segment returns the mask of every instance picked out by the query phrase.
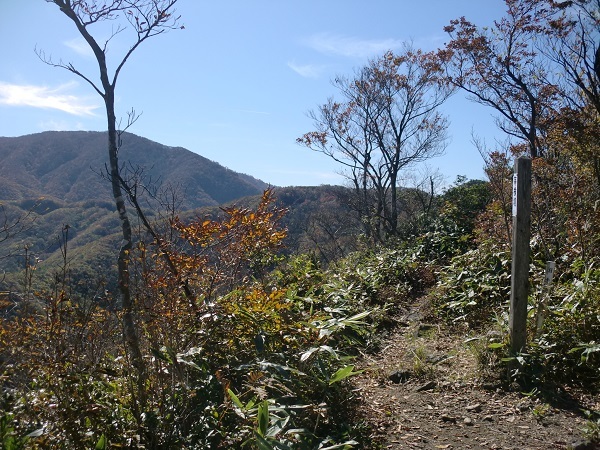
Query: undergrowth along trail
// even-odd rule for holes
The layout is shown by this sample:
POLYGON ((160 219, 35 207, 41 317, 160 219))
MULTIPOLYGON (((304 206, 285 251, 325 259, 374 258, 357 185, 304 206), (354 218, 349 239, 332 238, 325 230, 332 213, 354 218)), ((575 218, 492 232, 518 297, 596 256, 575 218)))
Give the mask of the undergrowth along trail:
POLYGON ((582 410, 600 410, 600 402, 590 394, 558 386, 554 392, 521 392, 518 385, 504 385, 482 346, 489 336, 474 336, 461 327, 452 328, 442 323, 431 323, 428 300, 421 297, 395 317, 395 325, 382 340, 381 350, 373 354, 363 354, 359 366, 364 372, 354 379, 355 393, 362 401, 362 415, 371 426, 371 437, 377 448, 390 449, 416 448, 420 449, 600 449, 586 437, 586 428, 590 423, 582 410))

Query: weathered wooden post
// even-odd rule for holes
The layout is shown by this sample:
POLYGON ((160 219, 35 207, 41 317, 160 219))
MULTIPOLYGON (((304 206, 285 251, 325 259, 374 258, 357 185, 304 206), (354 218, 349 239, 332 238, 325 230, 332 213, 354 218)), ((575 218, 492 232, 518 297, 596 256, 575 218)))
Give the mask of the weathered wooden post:
POLYGON ((529 287, 530 241, 531 209, 531 159, 527 157, 519 157, 514 164, 513 187, 513 202, 512 206, 513 220, 513 234, 511 280, 510 313, 509 323, 510 327, 510 347, 512 353, 522 352, 526 346, 527 332, 527 311, 529 287))

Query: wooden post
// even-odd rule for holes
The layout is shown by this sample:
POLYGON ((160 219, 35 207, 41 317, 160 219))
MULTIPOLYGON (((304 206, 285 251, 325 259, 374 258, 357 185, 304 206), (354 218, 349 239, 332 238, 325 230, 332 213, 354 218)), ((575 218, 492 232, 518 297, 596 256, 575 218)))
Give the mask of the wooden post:
POLYGON ((513 234, 511 280, 510 313, 509 323, 510 327, 510 347, 513 354, 525 350, 527 335, 527 312, 529 284, 530 245, 531 203, 531 160, 527 157, 519 157, 514 164, 513 189, 513 234))

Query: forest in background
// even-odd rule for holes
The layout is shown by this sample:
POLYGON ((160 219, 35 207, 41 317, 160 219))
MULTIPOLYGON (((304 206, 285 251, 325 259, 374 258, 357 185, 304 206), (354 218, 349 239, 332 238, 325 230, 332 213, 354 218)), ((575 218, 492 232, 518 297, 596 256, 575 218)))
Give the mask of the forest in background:
MULTIPOLYGON (((480 371, 497 377, 503 386, 517 385, 531 396, 556 391, 557 386, 598 392, 600 368, 600 280, 599 257, 600 195, 598 20, 600 4, 595 1, 506 0, 507 12, 490 30, 457 18, 446 29, 450 39, 444 49, 429 54, 409 47, 399 54, 385 53, 351 77, 335 80, 339 95, 314 111, 315 128, 297 141, 336 160, 347 169, 348 188, 304 189, 304 195, 316 195, 316 205, 343 204, 355 228, 345 226, 329 206, 311 216, 293 216, 300 190, 265 190, 257 200, 221 207, 219 214, 186 217, 173 207, 146 214, 143 197, 157 198, 144 184, 135 165, 128 173, 112 160, 105 179, 123 192, 115 197, 121 223, 127 223, 123 197, 133 211, 135 240, 123 230, 123 244, 118 251, 118 292, 107 291, 101 283, 82 295, 72 283, 69 224, 61 224, 60 257, 47 284, 38 287, 35 264, 25 260, 19 294, 3 296, 0 365, 3 385, 0 436, 4 448, 212 448, 305 449, 373 448, 358 398, 351 392, 358 354, 376 350, 382 334, 399 308, 418 297, 430 302, 432 318, 479 342, 480 371), (444 148, 446 119, 436 109, 456 89, 496 111, 499 127, 511 140, 490 150, 480 145, 488 181, 459 180, 444 192, 399 187, 400 174, 444 148), (524 154, 532 159, 532 214, 528 341, 522 352, 509 352, 507 311, 510 286, 512 160, 524 154), (312 231, 300 252, 284 252, 287 216, 312 231), (545 262, 556 262, 556 277, 551 287, 543 283, 545 262), (277 195, 289 203, 290 210, 277 203, 277 195)), ((138 32, 138 41, 171 18, 164 8, 151 24, 128 18, 138 32)), ((589 420, 585 432, 592 443, 600 438, 599 411, 585 411, 589 420)), ((1 239, 8 243, 28 213, 12 218, 7 214, 1 239)), ((93 21, 106 11, 92 1, 83 9, 73 11, 93 21)), ((115 85, 102 79, 107 107, 115 85)))

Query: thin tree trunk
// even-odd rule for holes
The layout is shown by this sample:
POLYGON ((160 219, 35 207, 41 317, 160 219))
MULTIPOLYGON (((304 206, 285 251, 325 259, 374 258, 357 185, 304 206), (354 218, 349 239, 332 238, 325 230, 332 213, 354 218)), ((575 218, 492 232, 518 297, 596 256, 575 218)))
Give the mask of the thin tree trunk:
POLYGON ((397 234, 398 222, 398 208, 397 203, 398 199, 397 184, 397 174, 395 168, 391 170, 390 184, 391 186, 391 195, 389 225, 389 236, 394 236, 397 234))
MULTIPOLYGON (((145 382, 146 372, 133 317, 133 304, 130 289, 128 265, 132 246, 132 231, 120 185, 118 154, 118 137, 116 127, 116 118, 114 104, 114 98, 115 88, 118 72, 127 59, 128 55, 122 60, 121 64, 115 73, 112 84, 109 77, 106 59, 106 50, 101 48, 93 37, 88 31, 85 25, 75 11, 75 6, 68 2, 54 0, 55 4, 60 7, 62 12, 73 21, 82 37, 86 40, 95 55, 98 65, 103 92, 91 81, 71 65, 58 64, 58 65, 78 75, 91 84, 104 100, 107 114, 108 146, 110 173, 113 195, 121 223, 123 239, 118 256, 118 282, 121 295, 123 312, 123 328, 124 340, 134 366, 138 373, 138 392, 139 400, 143 402, 145 398, 143 386, 145 382)), ((130 50, 129 54, 141 43, 139 39, 137 44, 130 50)))
POLYGON ((118 255, 118 283, 121 295, 123 316, 123 334, 125 343, 130 355, 132 364, 138 372, 138 400, 142 406, 146 401, 145 388, 146 371, 140 347, 139 338, 136 331, 133 314, 133 300, 131 294, 130 284, 129 263, 132 246, 132 230, 120 184, 118 152, 119 148, 114 109, 114 91, 113 86, 105 86, 105 100, 108 123, 108 147, 110 170, 110 177, 114 200, 121 224, 123 238, 118 255))

